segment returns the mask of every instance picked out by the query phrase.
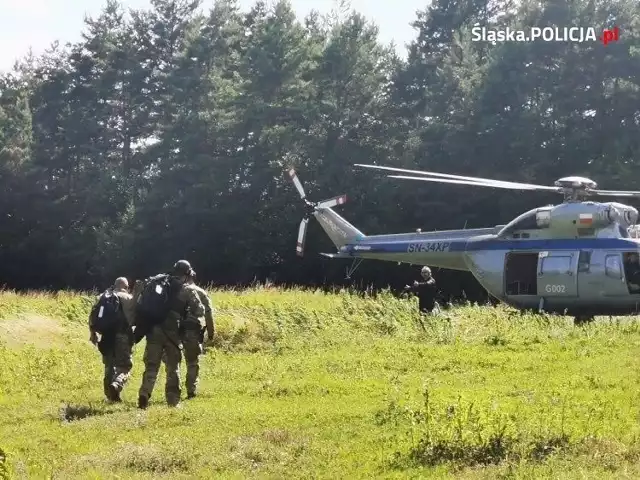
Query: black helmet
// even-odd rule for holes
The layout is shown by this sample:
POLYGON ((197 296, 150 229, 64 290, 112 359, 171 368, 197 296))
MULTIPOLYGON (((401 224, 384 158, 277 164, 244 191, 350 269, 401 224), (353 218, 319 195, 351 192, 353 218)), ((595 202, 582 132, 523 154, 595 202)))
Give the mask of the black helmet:
POLYGON ((185 260, 180 260, 174 264, 173 269, 173 274, 180 276, 189 276, 194 272, 189 262, 185 260))

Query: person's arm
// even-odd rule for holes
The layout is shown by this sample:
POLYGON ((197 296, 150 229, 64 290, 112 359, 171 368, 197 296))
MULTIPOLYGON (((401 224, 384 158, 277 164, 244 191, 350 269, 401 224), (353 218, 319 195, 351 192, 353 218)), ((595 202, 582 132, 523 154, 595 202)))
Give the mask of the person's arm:
POLYGON ((414 281, 412 285, 406 285, 405 287, 405 291, 416 294, 418 293, 420 288, 423 284, 423 283, 416 281, 414 281))
POLYGON ((90 334, 89 341, 95 345, 98 343, 98 337, 96 332, 94 328, 94 324, 96 311, 96 304, 99 298, 98 296, 94 301, 94 305, 91 310, 89 316, 89 320, 88 325, 90 334))
POLYGON ((213 315, 213 308, 211 300, 208 293, 204 290, 203 300, 203 304, 205 312, 205 318, 206 328, 209 340, 211 341, 215 334, 215 323, 213 315))
POLYGON ((186 288, 185 290, 187 295, 186 302, 188 310, 195 318, 199 318, 205 314, 205 309, 203 304, 197 291, 193 288, 186 288))

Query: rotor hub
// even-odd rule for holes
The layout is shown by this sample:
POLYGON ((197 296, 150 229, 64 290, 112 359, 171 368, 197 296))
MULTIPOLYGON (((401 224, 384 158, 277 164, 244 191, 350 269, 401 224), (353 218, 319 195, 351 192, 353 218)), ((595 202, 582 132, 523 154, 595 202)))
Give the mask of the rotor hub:
POLYGON ((312 216, 316 209, 317 204, 314 202, 309 201, 305 199, 305 218, 310 218, 308 217, 312 216))
POLYGON ((577 201, 589 195, 589 190, 595 190, 597 187, 597 183, 586 177, 572 176, 561 178, 555 181, 554 185, 561 188, 564 192, 565 201, 577 201))
POLYGON ((597 183, 589 179, 584 177, 572 176, 564 177, 556 180, 554 184, 559 187, 570 189, 579 189, 584 190, 597 188, 597 183))

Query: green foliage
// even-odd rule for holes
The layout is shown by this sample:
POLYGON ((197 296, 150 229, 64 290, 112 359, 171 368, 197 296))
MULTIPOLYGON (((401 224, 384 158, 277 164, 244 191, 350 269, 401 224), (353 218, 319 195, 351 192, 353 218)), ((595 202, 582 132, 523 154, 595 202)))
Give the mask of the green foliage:
POLYGON ((163 405, 164 371, 160 374, 149 410, 135 409, 142 372, 143 343, 135 348, 133 376, 123 392, 123 404, 109 404, 103 401, 101 356, 89 342, 86 324, 92 295, 69 292, 20 294, 0 292, 0 409, 1 467, 16 477, 125 478, 380 478, 541 478, 633 478, 638 476, 638 381, 640 326, 636 318, 613 322, 603 318, 590 325, 574 327, 570 318, 521 314, 504 307, 458 306, 420 327, 415 303, 384 294, 366 298, 343 291, 329 294, 311 290, 255 289, 249 290, 212 290, 219 336, 202 357, 199 396, 176 411, 163 405))
MULTIPOLYGON (((249 283, 261 268, 278 270, 280 279, 292 284, 340 280, 341 269, 313 256, 296 259, 293 247, 302 205, 283 172, 289 165, 298 168, 310 197, 316 200, 348 192, 347 215, 366 233, 502 224, 529 208, 558 199, 471 188, 462 195, 457 187, 435 185, 417 190, 400 183, 384 182, 368 172, 355 172, 351 164, 373 162, 487 176, 548 183, 567 174, 587 175, 612 188, 634 189, 637 167, 639 7, 634 1, 436 1, 415 16, 415 36, 405 61, 379 40, 377 27, 343 2, 326 18, 315 12, 299 20, 288 2, 260 3, 243 12, 234 0, 217 1, 207 13, 189 0, 154 0, 148 9, 128 11, 115 0, 108 1, 99 16, 87 19, 82 40, 63 48, 57 44, 39 58, 31 56, 0 79, 0 174, 4 187, 0 200, 0 283, 19 288, 86 288, 110 283, 115 275, 146 276, 184 256, 195 262, 200 278, 222 284, 249 283), (489 44, 472 40, 472 27, 523 29, 555 25, 621 29, 620 41, 609 45, 536 41, 489 44)), ((358 270, 356 279, 386 285, 405 274, 391 265, 364 266, 358 270)), ((307 246, 310 252, 330 247, 326 238, 310 227, 307 246)))

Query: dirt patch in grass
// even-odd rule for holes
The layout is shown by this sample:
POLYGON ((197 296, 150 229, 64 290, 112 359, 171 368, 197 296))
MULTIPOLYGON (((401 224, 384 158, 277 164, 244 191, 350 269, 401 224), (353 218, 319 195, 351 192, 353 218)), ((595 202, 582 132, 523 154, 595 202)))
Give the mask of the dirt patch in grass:
POLYGON ((36 315, 26 315, 22 316, 0 320, 0 343, 10 347, 18 347, 26 345, 31 345, 41 348, 51 348, 63 346, 66 344, 70 336, 77 337, 78 329, 69 327, 62 326, 59 322, 53 319, 36 315))

